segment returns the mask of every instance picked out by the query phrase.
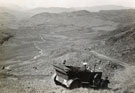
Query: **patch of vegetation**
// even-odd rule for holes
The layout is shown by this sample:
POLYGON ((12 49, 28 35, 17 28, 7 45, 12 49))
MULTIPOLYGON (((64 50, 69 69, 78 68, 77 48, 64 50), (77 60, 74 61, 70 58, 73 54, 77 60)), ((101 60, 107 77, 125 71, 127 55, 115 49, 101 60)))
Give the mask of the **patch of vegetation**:
POLYGON ((4 42, 8 41, 10 38, 14 37, 14 36, 8 33, 6 33, 2 32, 0 38, 0 43, 1 45, 5 43, 4 42))

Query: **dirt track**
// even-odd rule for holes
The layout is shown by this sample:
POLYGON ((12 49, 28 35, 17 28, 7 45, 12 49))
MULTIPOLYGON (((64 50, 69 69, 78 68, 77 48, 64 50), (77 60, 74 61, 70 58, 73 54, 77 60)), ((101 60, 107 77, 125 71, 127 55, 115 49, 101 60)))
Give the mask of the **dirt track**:
POLYGON ((127 63, 119 61, 119 60, 109 57, 105 55, 104 55, 92 50, 93 51, 89 51, 96 56, 97 56, 102 59, 105 59, 114 63, 124 66, 125 68, 130 66, 127 64, 127 63))

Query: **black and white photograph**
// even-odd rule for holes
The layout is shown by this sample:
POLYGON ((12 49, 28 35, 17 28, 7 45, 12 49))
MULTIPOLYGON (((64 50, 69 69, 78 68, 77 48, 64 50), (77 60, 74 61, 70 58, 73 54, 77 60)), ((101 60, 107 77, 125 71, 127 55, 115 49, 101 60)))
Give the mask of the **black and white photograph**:
POLYGON ((0 0, 0 93, 135 93, 135 0, 0 0))

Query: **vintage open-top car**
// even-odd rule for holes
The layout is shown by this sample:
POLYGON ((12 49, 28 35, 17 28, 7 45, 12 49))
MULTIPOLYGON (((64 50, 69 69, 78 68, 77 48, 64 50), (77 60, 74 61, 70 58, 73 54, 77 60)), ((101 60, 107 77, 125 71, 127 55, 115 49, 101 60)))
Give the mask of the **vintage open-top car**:
POLYGON ((54 81, 56 85, 62 85, 69 89, 78 88, 85 84, 86 85, 88 85, 92 87, 98 87, 96 88, 103 87, 107 87, 109 82, 108 80, 108 83, 106 82, 107 80, 106 81, 102 79, 102 72, 98 72, 92 71, 86 68, 85 70, 84 67, 78 67, 70 66, 63 64, 53 64, 54 68, 56 72, 53 76, 54 81))

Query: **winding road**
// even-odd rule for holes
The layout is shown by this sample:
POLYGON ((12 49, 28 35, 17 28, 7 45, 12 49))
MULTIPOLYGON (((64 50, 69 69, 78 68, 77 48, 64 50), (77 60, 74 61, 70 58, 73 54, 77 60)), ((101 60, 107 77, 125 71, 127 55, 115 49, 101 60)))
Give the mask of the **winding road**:
POLYGON ((129 65, 127 63, 119 61, 119 60, 109 57, 105 55, 99 53, 93 50, 92 50, 89 52, 96 56, 102 59, 104 59, 112 62, 123 66, 125 67, 129 67, 129 65))

